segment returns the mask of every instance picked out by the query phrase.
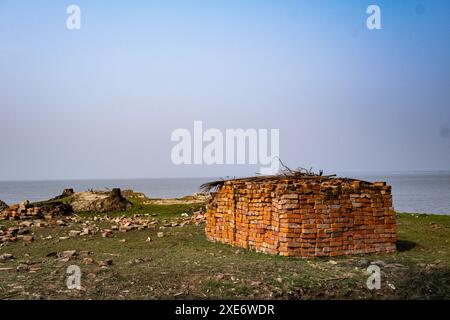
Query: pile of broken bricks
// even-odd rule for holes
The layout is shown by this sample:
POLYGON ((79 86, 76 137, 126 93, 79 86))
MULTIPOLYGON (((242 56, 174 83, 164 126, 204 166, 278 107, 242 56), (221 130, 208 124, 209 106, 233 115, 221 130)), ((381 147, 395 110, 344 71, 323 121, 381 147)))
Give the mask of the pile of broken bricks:
POLYGON ((27 228, 22 227, 18 226, 8 227, 4 227, 0 225, 0 244, 8 242, 16 242, 20 240, 24 241, 26 243, 31 243, 35 240, 29 229, 27 228))
POLYGON ((67 216, 72 214, 73 210, 71 206, 67 204, 60 202, 55 202, 39 204, 31 204, 27 201, 10 206, 2 211, 0 214, 0 218, 4 220, 16 220, 39 219, 45 219, 49 220, 61 216, 67 216))
MULTIPOLYGON (((135 230, 151 230, 180 227, 193 224, 197 225, 205 222, 205 214, 201 212, 196 212, 191 216, 185 214, 173 219, 160 221, 149 214, 143 215, 138 214, 133 216, 110 217, 106 215, 97 215, 92 217, 84 218, 74 215, 47 220, 41 219, 35 219, 21 220, 14 226, 7 227, 0 225, 0 247, 3 243, 22 241, 28 244, 32 243, 35 239, 32 233, 33 228, 52 227, 64 227, 69 230, 66 235, 60 236, 58 240, 66 240, 72 238, 99 234, 105 238, 112 237, 116 234, 125 233, 135 230)), ((50 235, 46 237, 40 237, 44 240, 51 240, 54 238, 50 235)), ((162 237, 160 232, 157 237, 162 237)))

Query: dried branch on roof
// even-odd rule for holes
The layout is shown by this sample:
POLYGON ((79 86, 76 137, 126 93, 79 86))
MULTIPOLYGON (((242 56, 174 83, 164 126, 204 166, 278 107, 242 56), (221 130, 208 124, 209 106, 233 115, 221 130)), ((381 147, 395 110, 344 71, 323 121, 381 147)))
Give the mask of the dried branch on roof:
POLYGON ((259 182, 269 180, 277 180, 285 178, 296 179, 318 179, 322 181, 336 176, 335 174, 331 175, 323 175, 323 171, 321 170, 317 173, 313 172, 312 168, 307 169, 300 167, 296 169, 291 169, 288 167, 279 159, 282 168, 278 175, 270 175, 258 176, 242 178, 226 179, 222 179, 205 183, 200 186, 200 190, 203 192, 213 192, 221 188, 225 182, 229 181, 250 182, 259 182))

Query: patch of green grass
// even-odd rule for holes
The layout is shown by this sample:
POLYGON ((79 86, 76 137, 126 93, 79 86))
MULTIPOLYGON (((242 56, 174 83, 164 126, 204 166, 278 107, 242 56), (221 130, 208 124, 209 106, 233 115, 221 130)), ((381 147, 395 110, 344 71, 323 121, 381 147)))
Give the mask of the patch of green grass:
POLYGON ((155 205, 151 204, 149 205, 144 205, 143 209, 151 213, 151 214, 155 214, 159 217, 163 217, 167 218, 179 216, 183 213, 187 213, 190 215, 199 210, 204 206, 200 204, 185 204, 163 205, 155 205))
POLYGON ((56 199, 41 201, 30 203, 32 205, 36 205, 36 206, 48 204, 57 203, 61 203, 70 204, 72 200, 72 197, 69 196, 67 197, 56 199))
POLYGON ((414 261, 431 262, 438 260, 450 264, 450 216, 440 215, 424 215, 401 213, 397 217, 398 235, 399 242, 398 247, 399 251, 395 254, 399 257, 411 259, 414 261))
MULTIPOLYGON (((40 269, 34 273, 19 273, 14 271, 0 271, 0 298, 12 296, 19 299, 55 298, 60 299, 208 299, 311 299, 345 299, 349 298, 376 299, 398 298, 405 299, 450 299, 450 216, 419 216, 401 213, 397 219, 398 227, 399 251, 392 254, 377 254, 315 259, 288 258, 263 254, 226 245, 207 241, 204 234, 204 225, 189 225, 182 227, 131 231, 126 233, 115 232, 112 238, 102 238, 99 234, 58 241, 59 236, 67 235, 69 230, 79 229, 81 225, 71 225, 64 227, 32 228, 36 242, 25 246, 22 242, 10 243, 0 249, 0 253, 12 253, 16 259, 0 264, 0 268, 16 267, 21 263, 35 263, 40 269), (381 291, 369 291, 366 286, 366 267, 358 264, 362 260, 402 264, 405 268, 383 269, 381 291), (75 292, 65 287, 67 265, 78 264, 83 272, 82 284, 86 291, 75 292), (66 250, 88 251, 95 264, 86 264, 83 256, 77 256, 67 262, 58 262, 55 257, 47 257, 48 253, 66 250), (98 261, 113 259, 113 265, 103 270, 99 269, 98 261), (41 240, 41 236, 53 235, 53 240, 41 240), (157 237, 157 232, 165 232, 162 238, 157 237), (146 241, 149 236, 153 241, 146 241)), ((153 213, 162 219, 169 219, 189 210, 197 210, 191 205, 139 205, 126 214, 153 213)), ((3 226, 10 226, 17 222, 0 221, 3 226)))
POLYGON ((183 213, 191 215, 195 212, 201 210, 205 206, 202 204, 176 204, 168 205, 148 204, 144 204, 140 201, 135 199, 129 199, 133 204, 133 208, 126 211, 105 213, 89 212, 77 213, 81 216, 104 215, 108 215, 109 217, 126 216, 132 216, 137 214, 144 215, 152 215, 156 217, 156 218, 167 219, 178 217, 183 213))

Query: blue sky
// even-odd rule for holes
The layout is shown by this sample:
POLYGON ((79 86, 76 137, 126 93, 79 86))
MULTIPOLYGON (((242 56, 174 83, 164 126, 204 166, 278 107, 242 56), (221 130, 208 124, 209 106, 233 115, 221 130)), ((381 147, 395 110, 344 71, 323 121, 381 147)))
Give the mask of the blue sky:
POLYGON ((253 174, 260 166, 176 166, 171 163, 170 153, 174 143, 170 141, 171 132, 178 128, 192 129, 194 120, 202 120, 206 128, 280 128, 280 157, 290 166, 313 167, 327 172, 352 171, 449 170, 450 152, 450 2, 446 1, 236 1, 0 1, 0 180, 217 176, 253 174), (382 31, 366 29, 366 7, 375 3, 381 7, 382 31), (66 30, 66 7, 71 4, 79 5, 82 12, 80 31, 66 30))

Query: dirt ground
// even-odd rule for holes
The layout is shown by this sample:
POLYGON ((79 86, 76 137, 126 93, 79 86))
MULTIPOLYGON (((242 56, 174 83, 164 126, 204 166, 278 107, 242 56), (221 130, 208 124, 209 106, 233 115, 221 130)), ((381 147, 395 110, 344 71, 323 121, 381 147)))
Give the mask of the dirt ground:
MULTIPOLYGON (((32 236, 33 240, 22 238, 15 242, 3 243, 0 248, 0 299, 400 299, 450 299, 450 216, 398 214, 399 240, 397 253, 306 260, 267 255, 207 241, 204 235, 204 224, 192 222, 192 214, 200 208, 200 204, 180 204, 164 205, 139 203, 135 198, 135 208, 127 213, 103 214, 83 213, 52 224, 38 223, 20 227, 24 235, 32 236), (372 263, 381 267, 381 289, 372 291, 366 288, 367 268, 372 263), (67 268, 72 264, 81 268, 81 290, 71 290, 67 288, 67 268)), ((0 221, 1 230, 19 226, 20 221, 0 221)))

